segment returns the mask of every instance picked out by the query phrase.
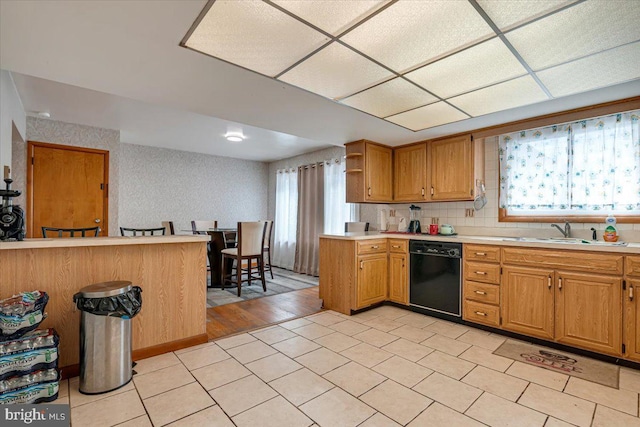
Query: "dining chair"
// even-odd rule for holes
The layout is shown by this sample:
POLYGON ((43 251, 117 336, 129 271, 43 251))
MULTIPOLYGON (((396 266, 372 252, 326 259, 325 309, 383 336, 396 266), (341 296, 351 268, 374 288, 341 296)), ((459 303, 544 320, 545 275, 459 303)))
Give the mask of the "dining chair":
POLYGON ((162 227, 163 227, 167 230, 169 235, 175 235, 175 229, 174 222, 172 221, 162 221, 161 223, 162 227))
POLYGON ((236 248, 228 248, 221 251, 222 255, 221 289, 225 288, 226 283, 236 284, 238 297, 241 295, 241 286, 242 282, 247 281, 250 286, 253 279, 260 279, 263 289, 266 293, 266 285, 264 269, 264 249, 263 245, 265 236, 266 226, 266 222, 238 222, 237 233, 237 238, 238 244, 236 248), (242 280, 243 272, 242 265, 243 261, 247 261, 247 275, 246 280, 242 280), (253 263, 255 260, 258 270, 255 277, 253 271, 253 263), (235 261, 235 277, 233 274, 234 267, 232 262, 235 261))
POLYGON ((165 235, 165 227, 155 228, 130 228, 120 227, 121 236, 131 236, 136 237, 165 235))
POLYGON ((271 276, 271 279, 274 279, 271 262, 271 239, 273 230, 273 226, 274 220, 265 220, 265 233, 263 245, 263 250, 266 255, 265 270, 268 270, 271 276))
POLYGON ((56 237, 60 238, 62 237, 98 237, 101 230, 100 227, 76 228, 66 228, 46 227, 42 227, 42 232, 43 238, 56 237), (55 235, 50 235, 51 233, 55 233, 55 235), (75 235, 79 233, 79 236, 75 235))
POLYGON ((207 230, 212 228, 216 229, 218 228, 218 224, 217 220, 209 221, 200 221, 192 220, 191 223, 193 234, 206 234, 207 230))
POLYGON ((345 232, 365 232, 369 230, 369 222, 345 222, 345 232))

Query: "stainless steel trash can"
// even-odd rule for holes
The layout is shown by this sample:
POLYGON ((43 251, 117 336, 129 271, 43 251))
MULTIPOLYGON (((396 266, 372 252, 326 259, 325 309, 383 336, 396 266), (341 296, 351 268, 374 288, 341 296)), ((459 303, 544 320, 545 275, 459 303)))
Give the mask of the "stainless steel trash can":
POLYGON ((125 297, 127 293, 132 291, 132 283, 127 281, 114 281, 109 282, 93 284, 82 289, 74 297, 80 307, 80 301, 93 303, 93 307, 97 307, 101 309, 89 310, 82 308, 80 335, 80 368, 79 391, 86 394, 97 394, 112 391, 127 384, 132 378, 132 353, 131 316, 120 316, 115 314, 118 300, 125 297), (98 307, 102 301, 109 303, 104 307, 98 307), (109 310, 113 310, 115 315, 109 315, 109 310), (97 312, 102 314, 94 314, 88 311, 97 312))

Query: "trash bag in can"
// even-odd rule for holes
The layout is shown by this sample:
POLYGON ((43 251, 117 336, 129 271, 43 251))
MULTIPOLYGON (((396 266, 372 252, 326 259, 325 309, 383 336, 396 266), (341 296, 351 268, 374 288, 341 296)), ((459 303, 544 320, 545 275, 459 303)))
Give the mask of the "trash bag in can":
POLYGON ((82 311, 80 333, 80 371, 79 392, 86 394, 96 394, 109 392, 125 385, 132 379, 132 351, 131 318, 138 314, 142 307, 141 288, 126 281, 117 281, 89 285, 72 297, 78 309, 82 311))
MULTIPOLYGON (((82 291, 75 294, 73 298, 76 305, 79 310, 96 315, 126 318, 131 318, 138 314, 142 307, 141 288, 137 286, 133 286, 129 291, 121 294, 109 296, 92 298, 84 296, 87 293, 82 291)), ((109 283, 120 283, 118 282, 106 282, 109 283)))

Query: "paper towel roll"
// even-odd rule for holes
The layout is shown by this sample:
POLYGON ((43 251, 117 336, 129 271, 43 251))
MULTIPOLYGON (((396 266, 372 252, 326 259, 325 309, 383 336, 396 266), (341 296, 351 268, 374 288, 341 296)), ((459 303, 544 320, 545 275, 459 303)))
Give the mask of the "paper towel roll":
POLYGON ((386 231, 387 229, 387 221, 386 212, 384 209, 379 211, 379 230, 382 231, 386 231))

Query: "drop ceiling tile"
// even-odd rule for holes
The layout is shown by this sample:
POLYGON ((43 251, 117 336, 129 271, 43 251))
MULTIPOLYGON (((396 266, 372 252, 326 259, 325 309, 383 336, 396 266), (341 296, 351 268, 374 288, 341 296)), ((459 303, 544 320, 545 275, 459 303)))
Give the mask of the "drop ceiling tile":
POLYGON ((444 102, 439 102, 386 118, 386 120, 415 131, 437 126, 462 120, 469 118, 468 116, 444 102))
POLYGON ((269 76, 275 76, 297 61, 321 46, 329 40, 326 36, 262 1, 217 0, 212 6, 185 44, 193 49, 269 76))
POLYGON ((640 79, 640 42, 627 45, 542 71, 536 73, 554 97, 559 97, 591 90, 635 79, 640 79))
POLYGON ((496 25, 503 31, 534 19, 556 10, 562 7, 576 2, 576 0, 522 0, 516 1, 494 0, 477 0, 478 3, 496 25))
POLYGON ((406 77, 439 96, 445 98, 470 91, 525 74, 526 70, 501 40, 497 37, 406 74, 406 77))
POLYGON ((335 36, 341 33, 351 27, 377 10, 390 0, 370 0, 348 1, 322 0, 311 1, 289 0, 273 0, 271 1, 299 17, 321 29, 335 36))
POLYGON ((398 72, 404 72, 419 65, 424 64, 495 35, 488 25, 468 1, 432 0, 430 1, 400 1, 392 5, 341 38, 346 43, 383 64, 398 72))
POLYGON ((519 77, 519 78, 452 98, 447 101, 474 117, 478 116, 547 100, 548 98, 544 92, 530 75, 519 77))
POLYGON ((330 45, 279 77, 280 80, 332 99, 341 98, 362 90, 391 78, 393 74, 364 57, 336 42, 330 45))
POLYGON ((534 70, 538 70, 634 41, 640 40, 640 1, 634 0, 626 1, 590 0, 507 33, 506 37, 534 70))
POLYGON ((389 81, 342 100, 341 102, 352 107, 366 112, 379 117, 384 117, 421 106, 437 101, 436 97, 417 87, 413 84, 401 78, 396 78, 389 81))

